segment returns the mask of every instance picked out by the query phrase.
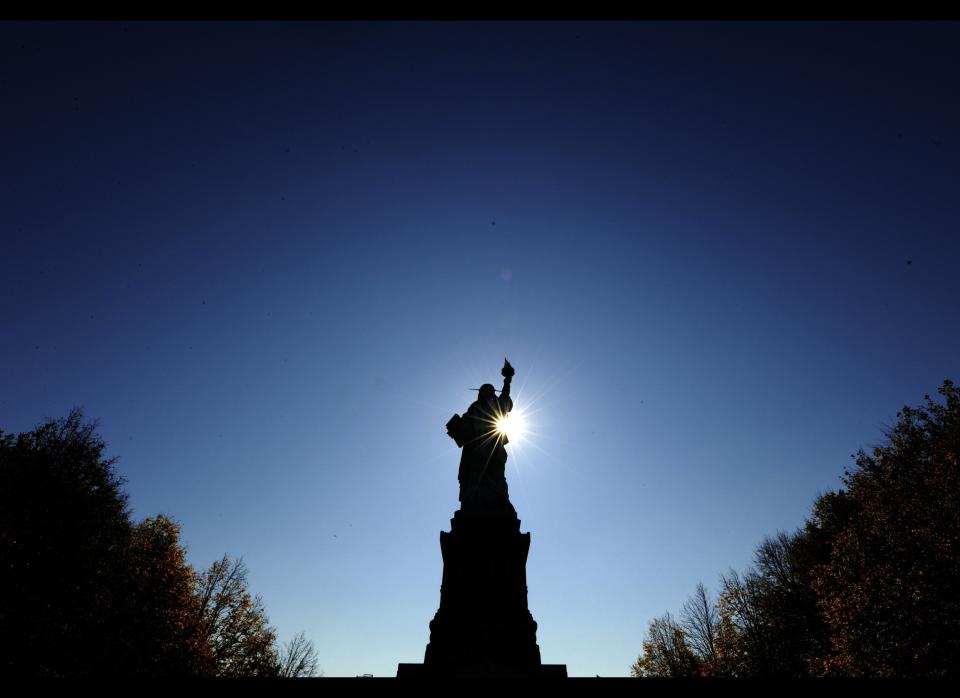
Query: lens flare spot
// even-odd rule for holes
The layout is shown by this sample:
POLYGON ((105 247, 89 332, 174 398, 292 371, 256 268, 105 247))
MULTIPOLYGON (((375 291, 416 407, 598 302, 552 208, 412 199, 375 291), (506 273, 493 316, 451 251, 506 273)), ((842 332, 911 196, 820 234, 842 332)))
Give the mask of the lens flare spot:
POLYGON ((496 421, 496 428, 497 432, 506 436, 511 443, 518 443, 523 439, 526 429, 525 419, 521 411, 514 410, 506 415, 499 417, 496 421))

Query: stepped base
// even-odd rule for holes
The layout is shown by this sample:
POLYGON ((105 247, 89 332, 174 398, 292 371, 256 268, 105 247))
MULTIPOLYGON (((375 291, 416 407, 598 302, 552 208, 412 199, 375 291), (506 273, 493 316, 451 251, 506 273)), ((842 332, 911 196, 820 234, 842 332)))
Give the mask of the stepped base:
POLYGON ((407 663, 398 664, 397 678, 474 678, 479 677, 502 678, 567 678, 567 672, 566 665, 550 665, 542 664, 525 668, 520 668, 503 665, 487 665, 483 664, 467 665, 459 667, 438 667, 425 664, 407 663))
POLYGON ((451 521, 451 531, 439 534, 444 564, 440 606, 430 625, 431 633, 423 664, 400 664, 397 676, 497 677, 566 677, 566 665, 542 665, 536 638, 537 625, 528 610, 525 568, 531 534, 519 532, 520 522, 513 512, 479 513, 457 511, 451 521))

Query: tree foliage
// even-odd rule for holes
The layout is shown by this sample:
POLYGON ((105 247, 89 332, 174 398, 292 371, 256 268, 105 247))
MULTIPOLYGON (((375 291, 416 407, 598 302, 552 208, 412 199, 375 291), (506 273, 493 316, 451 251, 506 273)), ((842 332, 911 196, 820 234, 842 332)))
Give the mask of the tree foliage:
POLYGON ((653 619, 649 625, 647 637, 643 643, 643 653, 631 667, 632 675, 640 677, 668 677, 673 678, 698 676, 699 659, 689 645, 683 630, 669 612, 663 616, 653 619))
POLYGON ((753 566, 742 574, 733 571, 721 576, 720 593, 712 611, 702 584, 686 604, 679 624, 669 614, 652 622, 632 673, 642 676, 802 676, 951 677, 960 672, 960 391, 947 380, 940 389, 943 404, 926 397, 924 406, 903 408, 881 447, 855 455, 855 466, 843 475, 844 488, 817 497, 812 516, 799 531, 765 539, 757 549, 753 566))
POLYGON ((48 421, 32 431, 14 435, 0 431, 0 655, 0 665, 8 676, 40 676, 63 677, 124 675, 139 676, 303 676, 316 672, 316 652, 302 634, 280 651, 260 599, 248 593, 246 566, 226 556, 198 575, 187 563, 177 523, 163 515, 132 522, 121 478, 115 473, 113 460, 104 457, 105 444, 96 433, 96 426, 75 409, 66 418, 48 421))
POLYGON ((813 582, 821 611, 831 630, 830 648, 820 662, 820 672, 831 675, 908 676, 957 676, 960 672, 960 415, 960 392, 949 380, 938 391, 946 399, 943 405, 925 395, 925 404, 917 408, 905 407, 898 413, 898 422, 886 432, 886 444, 856 455, 856 468, 844 474, 846 489, 818 503, 815 513, 816 525, 833 532, 827 561, 816 567, 813 582))
POLYGON ((179 541, 180 527, 168 517, 160 515, 134 525, 127 560, 126 596, 118 610, 129 621, 122 625, 125 632, 123 664, 133 673, 153 676, 206 675, 212 673, 213 659, 211 648, 203 632, 199 601, 195 594, 193 569, 186 563, 185 554, 179 541))
POLYGON ((733 571, 721 576, 721 589, 718 604, 718 611, 723 629, 723 674, 756 677, 777 676, 801 677, 809 675, 809 662, 817 653, 823 641, 824 627, 818 616, 815 597, 810 587, 810 570, 811 560, 807 554, 808 541, 803 532, 790 535, 782 532, 773 537, 764 539, 755 553, 754 566, 742 575, 733 571))
POLYGON ((279 660, 275 646, 276 636, 267 619, 260 597, 251 595, 247 587, 247 568, 241 559, 232 559, 227 555, 214 563, 197 578, 197 588, 203 631, 211 647, 216 675, 225 677, 272 676, 278 672, 279 660))
POLYGON ((79 410, 72 410, 67 418, 49 421, 32 431, 15 436, 0 432, 0 592, 0 627, 4 628, 2 660, 8 670, 35 676, 70 676, 114 670, 111 658, 123 644, 117 621, 117 602, 125 592, 118 580, 124 578, 124 554, 130 544, 131 531, 126 496, 121 489, 122 482, 103 453, 105 446, 95 432, 95 423, 85 423, 79 410))

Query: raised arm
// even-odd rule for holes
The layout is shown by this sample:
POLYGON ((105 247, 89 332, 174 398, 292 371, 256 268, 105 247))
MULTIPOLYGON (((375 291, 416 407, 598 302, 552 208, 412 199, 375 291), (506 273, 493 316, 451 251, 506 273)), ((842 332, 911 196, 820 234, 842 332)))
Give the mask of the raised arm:
POLYGON ((507 411, 512 410, 512 400, 510 397, 510 387, 512 379, 516 372, 506 358, 501 373, 504 378, 504 381, 500 396, 501 400, 507 411))

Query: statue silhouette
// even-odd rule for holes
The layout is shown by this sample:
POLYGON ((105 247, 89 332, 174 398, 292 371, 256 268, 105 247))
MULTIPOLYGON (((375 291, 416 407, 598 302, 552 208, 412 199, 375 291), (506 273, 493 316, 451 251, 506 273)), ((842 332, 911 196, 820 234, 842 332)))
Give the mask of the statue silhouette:
POLYGON ((462 449, 459 473, 461 507, 452 518, 450 532, 440 531, 440 543, 443 565, 439 607, 430 625, 430 637, 422 664, 399 663, 397 677, 566 677, 566 665, 543 665, 536 639, 537 624, 530 613, 527 602, 526 563, 532 534, 520 532, 521 521, 509 500, 505 473, 507 436, 497 425, 513 409, 509 386, 516 371, 505 358, 501 373, 505 381, 498 397, 492 384, 484 384, 463 417, 456 413, 447 425, 447 432, 462 449))
POLYGON ((470 405, 463 417, 457 414, 446 424, 448 433, 462 449, 458 478, 460 485, 459 498, 462 512, 508 513, 516 517, 516 512, 509 499, 505 473, 507 435, 498 428, 499 421, 507 417, 514 405, 510 397, 510 384, 515 371, 506 358, 501 373, 504 379, 500 397, 492 384, 484 384, 479 390, 478 399, 470 405))

